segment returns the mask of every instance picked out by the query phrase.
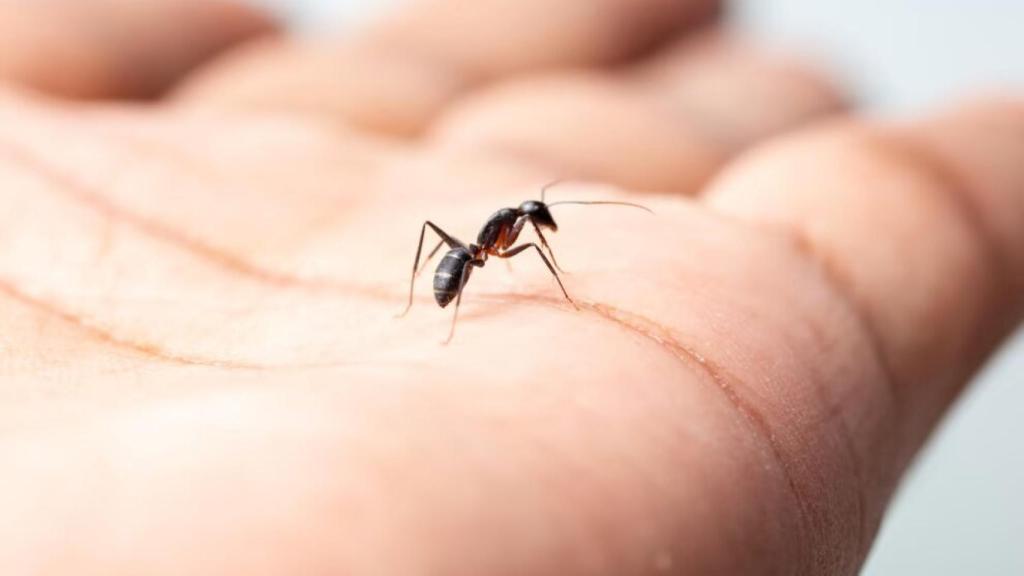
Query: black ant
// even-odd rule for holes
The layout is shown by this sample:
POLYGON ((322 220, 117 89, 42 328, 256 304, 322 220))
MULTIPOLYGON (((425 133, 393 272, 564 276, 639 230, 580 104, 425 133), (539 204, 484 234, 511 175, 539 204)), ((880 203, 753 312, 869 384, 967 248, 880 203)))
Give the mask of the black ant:
POLYGON ((567 301, 579 309, 564 287, 556 269, 562 271, 541 229, 557 232, 558 227, 551 214, 549 208, 559 205, 614 205, 638 208, 653 213, 650 209, 640 205, 626 202, 600 201, 567 201, 545 204, 546 192, 560 182, 554 182, 542 188, 541 201, 525 201, 517 208, 503 208, 492 215, 479 232, 476 244, 466 244, 448 234, 429 220, 423 224, 414 262, 407 307, 398 317, 404 317, 412 307, 415 279, 423 270, 419 264, 427 227, 431 229, 442 239, 428 255, 423 268, 446 244, 449 249, 436 269, 433 285, 435 300, 443 309, 455 299, 456 304, 449 336, 443 343, 448 344, 454 335, 462 294, 474 267, 482 269, 490 255, 507 260, 534 248, 554 277, 567 301), (513 246, 528 221, 532 225, 542 245, 551 256, 550 260, 534 242, 513 246))

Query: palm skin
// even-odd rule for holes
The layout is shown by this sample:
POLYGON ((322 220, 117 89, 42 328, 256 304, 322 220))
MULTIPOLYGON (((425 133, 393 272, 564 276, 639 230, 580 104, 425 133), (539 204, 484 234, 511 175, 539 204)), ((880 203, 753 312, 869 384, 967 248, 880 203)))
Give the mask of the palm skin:
MULTIPOLYGON (((1010 145, 1024 133, 1024 114, 1015 102, 979 104, 910 125, 880 126, 836 120, 769 143, 724 168, 725 159, 764 136, 839 106, 823 82, 711 41, 620 70, 564 73, 504 82, 434 113, 416 141, 381 134, 379 111, 318 109, 306 93, 289 109, 264 88, 249 96, 223 85, 267 86, 277 66, 257 69, 267 47, 184 81, 175 102, 147 107, 74 104, 16 92, 3 96, 0 125, 0 317, 5 317, 0 489, 0 563, 17 573, 276 574, 851 574, 860 566, 900 472, 965 380, 1019 317, 1022 270, 1021 174, 1010 145), (567 303, 539 258, 476 270, 465 291, 458 333, 444 346, 451 311, 436 307, 424 278, 411 312, 399 320, 420 225, 428 219, 466 240, 496 208, 536 198, 540 186, 568 172, 580 176, 556 190, 557 199, 637 201, 655 212, 569 206, 554 208, 560 231, 548 236, 578 309, 567 303), (703 51, 744 62, 736 73, 791 87, 758 115, 706 112, 741 82, 707 81, 723 91, 703 101, 703 128, 681 128, 662 107, 674 77, 663 70, 675 57, 688 61, 689 84, 711 73, 688 58, 703 51), (560 130, 516 121, 548 113, 560 130), (599 118, 609 138, 597 146, 589 135, 599 118), (579 96, 572 110, 556 100, 579 96)), ((570 63, 597 65, 606 55, 597 51, 570 63)), ((404 23, 377 29, 386 40, 404 23)))

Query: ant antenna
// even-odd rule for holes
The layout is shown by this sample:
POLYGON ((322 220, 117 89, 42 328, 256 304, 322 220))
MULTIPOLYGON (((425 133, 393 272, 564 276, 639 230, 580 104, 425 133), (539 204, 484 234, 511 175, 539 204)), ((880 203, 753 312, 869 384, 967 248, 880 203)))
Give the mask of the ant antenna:
MULTIPOLYGON (((552 207, 559 205, 611 205, 631 207, 641 209, 650 213, 654 214, 653 210, 641 205, 627 202, 607 201, 561 201, 546 205, 552 207)), ((552 188, 565 182, 567 179, 561 178, 549 183, 542 188, 542 193, 541 202, 546 204, 546 192, 552 188)))
POLYGON ((542 197, 541 202, 545 202, 546 194, 548 190, 565 182, 566 180, 563 178, 559 178, 547 184, 541 189, 542 193, 542 197))
POLYGON ((643 210, 651 214, 655 214, 653 210, 641 205, 627 202, 607 201, 561 201, 552 204, 548 204, 548 208, 560 205, 609 205, 631 207, 643 210))

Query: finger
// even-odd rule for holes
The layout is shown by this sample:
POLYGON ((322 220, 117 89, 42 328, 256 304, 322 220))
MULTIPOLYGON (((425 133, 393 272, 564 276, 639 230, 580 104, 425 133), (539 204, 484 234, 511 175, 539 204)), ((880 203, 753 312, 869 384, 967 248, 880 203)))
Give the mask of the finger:
POLYGON ((474 85, 475 81, 454 66, 414 53, 404 53, 351 44, 343 45, 313 41, 275 40, 251 45, 225 57, 191 77, 173 96, 184 107, 270 110, 310 116, 319 121, 343 123, 371 131, 404 136, 416 136, 440 110, 474 85))
MULTIPOLYGON (((855 436, 865 440, 861 467, 867 502, 875 519, 906 463, 969 378, 1009 330, 1020 321, 1024 287, 1024 173, 1020 161, 1020 143, 1024 137, 1024 107, 1020 103, 982 104, 907 126, 843 125, 795 136, 755 153, 730 169, 711 189, 706 203, 716 210, 760 226, 792 234, 804 253, 822 266, 834 292, 846 300, 875 347, 877 361, 885 369, 888 392, 852 392, 842 397, 842 409, 855 436)), ((841 378, 837 373, 829 386, 834 389, 841 378)))
POLYGON ((420 0, 354 37, 332 42, 293 41, 269 43, 238 52, 196 77, 179 95, 187 104, 255 107, 291 110, 342 120, 370 130, 407 135, 418 134, 445 105, 474 86, 494 78, 541 68, 600 66, 625 60, 686 29, 711 19, 718 10, 716 0, 571 0, 553 3, 536 0, 489 0, 482 2, 459 2, 455 0, 420 0))
POLYGON ((777 56, 717 35, 684 42, 661 55, 624 72, 565 75, 512 81, 483 91, 457 104, 438 121, 433 134, 439 142, 462 149, 489 149, 546 164, 554 173, 602 180, 637 189, 695 192, 730 156, 759 139, 814 118, 841 110, 844 104, 838 91, 824 76, 791 57, 777 56))
POLYGON ((424 0, 416 2, 370 31, 368 35, 373 43, 415 52, 431 54, 444 61, 454 63, 471 74, 486 77, 504 76, 528 70, 572 66, 597 66, 616 63, 646 50, 686 28, 708 21, 717 15, 720 3, 714 0, 570 0, 555 4, 539 0, 486 0, 470 3, 453 0, 424 0))
POLYGON ((141 2, 129 0, 62 0, 49 2, 12 1, 0 3, 0 77, 54 95, 74 98, 151 97, 159 94, 197 64, 229 46, 271 30, 274 26, 264 15, 230 1, 161 0, 141 2))

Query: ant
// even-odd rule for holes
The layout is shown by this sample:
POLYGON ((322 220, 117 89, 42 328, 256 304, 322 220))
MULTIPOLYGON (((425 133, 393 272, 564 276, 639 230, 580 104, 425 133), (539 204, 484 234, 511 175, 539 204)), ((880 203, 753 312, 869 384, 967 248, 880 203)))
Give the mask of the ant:
POLYGON ((541 229, 557 232, 558 226, 548 209, 560 205, 614 205, 638 208, 654 214, 650 209, 640 205, 626 202, 600 201, 565 201, 549 204, 545 202, 546 192, 561 181, 557 181, 543 187, 540 201, 533 200, 525 201, 517 208, 502 208, 490 217, 479 232, 476 243, 467 245, 449 234, 428 220, 423 224, 414 262, 407 306, 398 317, 404 317, 412 307, 415 280, 433 257, 446 245, 449 249, 437 267, 433 283, 435 300, 444 309, 455 299, 455 307, 450 332, 443 344, 448 344, 453 338, 463 291, 474 268, 483 268, 489 256, 508 259, 534 248, 553 276, 567 301, 580 310, 566 290, 557 271, 562 271, 541 229), (533 242, 514 246, 527 222, 532 225, 542 245, 551 256, 550 261, 542 249, 533 242), (441 239, 427 257, 421 269, 420 262, 426 231, 429 226, 441 239))

